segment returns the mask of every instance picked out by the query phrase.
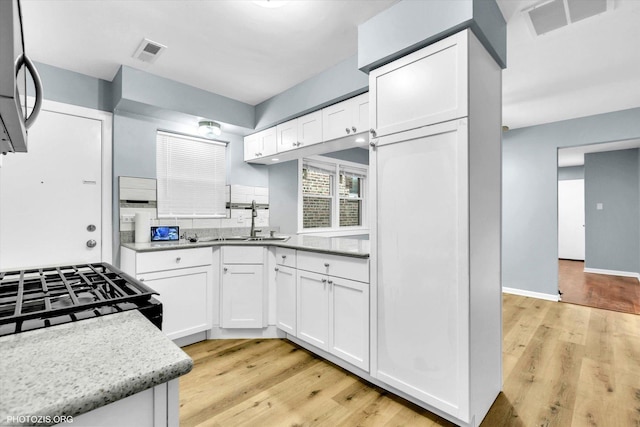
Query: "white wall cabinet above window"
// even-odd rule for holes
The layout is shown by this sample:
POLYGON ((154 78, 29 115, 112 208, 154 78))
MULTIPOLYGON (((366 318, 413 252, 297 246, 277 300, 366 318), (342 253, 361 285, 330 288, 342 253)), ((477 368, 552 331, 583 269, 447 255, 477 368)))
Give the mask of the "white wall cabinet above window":
POLYGON ((323 139, 327 141, 355 134, 369 131, 369 95, 366 93, 322 109, 323 116, 322 120, 323 124, 323 139))
POLYGON ((248 136, 244 138, 245 153, 244 160, 248 162, 262 164, 272 164, 279 161, 286 161, 319 154, 343 150, 356 147, 366 148, 369 141, 369 125, 368 92, 280 124, 276 126, 248 136))

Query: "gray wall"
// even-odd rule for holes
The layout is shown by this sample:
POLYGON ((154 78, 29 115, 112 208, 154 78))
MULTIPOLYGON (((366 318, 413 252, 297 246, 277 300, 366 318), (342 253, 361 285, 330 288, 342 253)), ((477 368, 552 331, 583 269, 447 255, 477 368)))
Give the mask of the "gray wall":
POLYGON ((405 0, 397 3, 358 26, 358 68, 367 72, 464 29, 470 28, 501 67, 506 68, 506 23, 495 0, 439 0, 421 1, 405 0))
POLYGON ((638 262, 640 258, 640 199, 638 149, 605 152, 585 154, 585 267, 590 268, 640 273, 640 266, 638 262), (598 202, 603 204, 603 210, 596 210, 598 202))
POLYGON ((558 285, 557 194, 557 148, 640 138, 640 108, 620 111, 507 131, 503 136, 503 286, 557 296, 558 285))
MULTIPOLYGON (((67 70, 42 63, 35 62, 35 65, 43 84, 43 90, 44 98, 53 101, 104 111, 112 112, 112 83, 110 82, 67 70)), ((31 80, 29 78, 28 91, 29 96, 35 93, 31 80)))
MULTIPOLYGON (((271 224, 280 226, 280 231, 285 234, 297 234, 298 182, 298 161, 294 160, 274 165, 268 165, 269 173, 270 217, 271 224)), ((356 148, 336 152, 321 154, 324 156, 368 165, 369 161, 369 154, 368 150, 356 148)), ((367 238, 366 234, 360 238, 367 238)))
POLYGON ((558 180, 567 180, 584 179, 584 166, 574 166, 570 167, 558 167, 558 180))

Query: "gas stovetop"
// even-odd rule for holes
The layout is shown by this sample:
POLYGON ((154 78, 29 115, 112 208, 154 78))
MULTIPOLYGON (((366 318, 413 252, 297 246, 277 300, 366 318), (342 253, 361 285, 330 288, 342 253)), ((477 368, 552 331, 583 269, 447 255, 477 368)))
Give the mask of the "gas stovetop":
POLYGON ((162 313, 161 304, 152 297, 156 292, 140 282, 107 263, 95 263, 78 265, 0 272, 0 336, 46 327, 133 309, 138 309, 160 328, 162 313))

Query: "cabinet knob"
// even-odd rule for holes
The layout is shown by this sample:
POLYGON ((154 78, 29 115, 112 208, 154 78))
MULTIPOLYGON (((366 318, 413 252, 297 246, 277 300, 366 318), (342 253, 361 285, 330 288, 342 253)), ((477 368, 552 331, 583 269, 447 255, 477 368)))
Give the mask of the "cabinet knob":
POLYGON ((273 269, 277 272, 280 270, 278 269, 280 268, 276 267, 273 269))
POLYGON ((377 134, 375 130, 373 128, 369 130, 371 131, 370 132, 371 136, 376 137, 377 134))
POLYGON ((376 146, 376 143, 372 141, 368 144, 373 148, 377 147, 376 146))
POLYGON ((329 263, 324 263, 324 265, 327 269, 329 267, 329 263))
POLYGON ((223 269, 223 273, 224 271, 226 273, 228 270, 227 266, 226 268, 225 266, 223 269))
POLYGON ((180 263, 181 261, 181 257, 177 257, 176 259, 176 263, 180 263))
POLYGON ((327 283, 327 279, 325 278, 324 277, 321 281, 323 282, 321 283, 327 283))
POLYGON ((283 261, 285 260, 287 256, 285 255, 283 255, 281 256, 283 261))
POLYGON ((328 284, 332 285, 333 283, 333 281, 332 280, 328 280, 328 284))
POLYGON ((139 278, 138 280, 142 282, 146 281, 145 280, 144 278, 139 278))
POLYGON ((353 127, 351 128, 354 133, 356 133, 357 130, 356 127, 353 127))
POLYGON ((350 134, 351 130, 348 128, 345 129, 347 134, 350 134))

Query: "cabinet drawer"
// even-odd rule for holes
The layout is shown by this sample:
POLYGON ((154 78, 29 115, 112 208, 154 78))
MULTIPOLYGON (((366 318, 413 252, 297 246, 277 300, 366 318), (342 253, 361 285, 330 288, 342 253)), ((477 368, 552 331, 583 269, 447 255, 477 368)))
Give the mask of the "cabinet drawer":
POLYGON ((295 249, 276 247, 276 263, 280 265, 287 266, 295 268, 296 266, 296 251, 295 249))
POLYGON ((207 265, 211 265, 213 260, 212 253, 210 248, 191 248, 183 249, 162 251, 138 253, 136 260, 136 270, 137 274, 148 272, 177 269, 207 265))
POLYGON ((222 258, 224 264, 263 264, 264 260, 264 248, 261 246, 224 246, 222 249, 222 258))
POLYGON ((298 269, 350 279, 362 282, 369 282, 369 260, 366 258, 359 258, 310 252, 302 251, 297 251, 296 261, 298 269))

